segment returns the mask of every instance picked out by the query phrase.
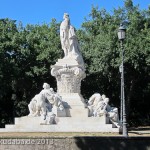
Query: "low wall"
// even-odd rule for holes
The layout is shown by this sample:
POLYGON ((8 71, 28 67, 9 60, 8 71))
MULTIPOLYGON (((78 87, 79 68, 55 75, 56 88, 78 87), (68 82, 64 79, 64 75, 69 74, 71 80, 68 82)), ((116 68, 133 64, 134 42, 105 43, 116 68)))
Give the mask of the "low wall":
POLYGON ((58 137, 38 138, 29 138, 31 139, 25 138, 18 138, 12 137, 14 138, 0 138, 0 150, 150 150, 150 137, 131 137, 127 138, 121 137, 58 137))

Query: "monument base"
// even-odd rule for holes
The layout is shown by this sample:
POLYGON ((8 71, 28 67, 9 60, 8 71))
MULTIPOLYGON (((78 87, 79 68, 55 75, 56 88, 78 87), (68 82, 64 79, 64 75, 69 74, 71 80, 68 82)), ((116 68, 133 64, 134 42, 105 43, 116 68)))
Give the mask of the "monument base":
POLYGON ((106 117, 105 116, 99 117, 84 117, 80 118, 76 117, 63 117, 55 118, 55 124, 48 125, 40 124, 40 117, 34 117, 24 116, 26 117, 15 118, 15 124, 11 125, 5 125, 5 128, 1 128, 0 131, 1 132, 115 132, 119 133, 119 128, 113 128, 113 125, 111 124, 106 124, 109 123, 106 117))

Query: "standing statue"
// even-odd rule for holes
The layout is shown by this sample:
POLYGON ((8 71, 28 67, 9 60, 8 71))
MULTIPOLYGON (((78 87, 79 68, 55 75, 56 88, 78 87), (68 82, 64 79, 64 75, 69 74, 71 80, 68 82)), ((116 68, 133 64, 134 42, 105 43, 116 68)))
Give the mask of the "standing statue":
POLYGON ((63 21, 62 22, 60 26, 60 35, 62 50, 63 48, 64 52, 65 57, 67 57, 69 52, 69 44, 70 46, 69 41, 69 32, 70 22, 69 15, 66 13, 64 13, 63 19, 65 20, 63 21))
POLYGON ((60 27, 60 37, 62 49, 64 50, 64 58, 68 58, 69 57, 75 59, 80 63, 78 64, 83 64, 83 59, 80 53, 80 49, 78 41, 76 36, 74 27, 70 24, 70 20, 69 15, 70 14, 64 13, 63 19, 64 19, 61 24, 60 27))

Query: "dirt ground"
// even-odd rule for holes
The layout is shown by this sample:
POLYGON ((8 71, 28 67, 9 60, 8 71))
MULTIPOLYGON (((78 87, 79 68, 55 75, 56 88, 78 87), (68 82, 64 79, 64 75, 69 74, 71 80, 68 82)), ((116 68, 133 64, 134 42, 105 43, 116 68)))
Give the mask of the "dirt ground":
MULTIPOLYGON (((11 138, 9 137, 14 138, 12 137, 17 138, 17 137, 24 138, 40 138, 57 137, 78 137, 87 136, 85 137, 90 136, 88 137, 95 136, 122 136, 122 134, 114 133, 86 133, 88 132, 84 133, 69 132, 67 133, 68 132, 63 132, 59 133, 53 132, 49 133, 51 132, 46 133, 46 132, 39 133, 37 132, 38 133, 30 132, 24 132, 26 133, 20 132, 22 133, 18 132, 13 132, 15 133, 11 132, 12 133, 8 132, 6 133, 0 133, 0 138, 11 138)), ((130 137, 135 136, 139 137, 137 136, 150 136, 150 127, 139 127, 135 128, 132 128, 128 129, 128 136, 130 137)))

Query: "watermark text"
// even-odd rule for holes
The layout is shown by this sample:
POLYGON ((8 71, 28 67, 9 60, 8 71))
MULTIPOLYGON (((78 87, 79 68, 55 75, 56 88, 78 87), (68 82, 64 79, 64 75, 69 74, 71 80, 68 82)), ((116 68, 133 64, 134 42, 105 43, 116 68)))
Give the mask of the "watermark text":
POLYGON ((42 145, 49 144, 49 140, 51 139, 0 139, 0 145, 42 145))

